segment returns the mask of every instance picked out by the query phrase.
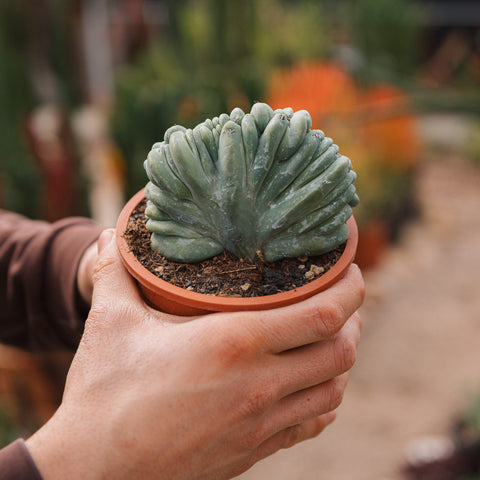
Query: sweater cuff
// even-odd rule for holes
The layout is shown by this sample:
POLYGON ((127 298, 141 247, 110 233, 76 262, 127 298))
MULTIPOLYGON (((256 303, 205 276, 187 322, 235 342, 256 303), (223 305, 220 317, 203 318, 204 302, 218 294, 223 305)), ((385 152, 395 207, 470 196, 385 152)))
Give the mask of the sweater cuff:
POLYGON ((31 455, 22 439, 19 439, 0 450, 0 480, 43 480, 37 468, 31 455))
POLYGON ((65 222, 65 228, 59 228, 51 249, 47 271, 47 277, 48 291, 51 296, 48 303, 52 308, 50 315, 55 319, 62 332, 72 332, 68 340, 64 338, 71 348, 76 348, 83 330, 84 323, 89 309, 81 300, 77 288, 77 272, 80 261, 85 251, 98 237, 102 231, 100 227, 89 222, 83 222, 73 223, 70 219, 69 223, 65 222))

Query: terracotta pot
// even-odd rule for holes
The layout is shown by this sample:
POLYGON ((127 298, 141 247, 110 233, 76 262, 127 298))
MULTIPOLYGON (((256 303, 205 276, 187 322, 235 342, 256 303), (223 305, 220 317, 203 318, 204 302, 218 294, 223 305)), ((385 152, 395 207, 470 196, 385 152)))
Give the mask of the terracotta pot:
POLYGON ((358 242, 358 232, 356 223, 352 215, 347 223, 351 232, 344 252, 336 264, 327 272, 319 278, 303 286, 290 291, 266 296, 242 298, 234 297, 220 297, 188 291, 160 279, 147 270, 137 259, 130 250, 123 236, 132 212, 143 199, 144 195, 143 189, 132 197, 121 212, 116 229, 116 239, 120 254, 128 271, 137 281, 146 299, 154 308, 169 313, 179 315, 196 315, 214 312, 225 311, 266 310, 296 303, 328 288, 342 278, 355 256, 358 242))

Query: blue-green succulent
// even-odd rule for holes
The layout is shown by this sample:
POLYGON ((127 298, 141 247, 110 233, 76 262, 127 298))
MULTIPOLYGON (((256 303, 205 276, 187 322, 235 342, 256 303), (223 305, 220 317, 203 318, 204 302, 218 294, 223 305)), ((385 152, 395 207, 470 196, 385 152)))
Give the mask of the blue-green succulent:
POLYGON ((306 110, 294 111, 290 108, 275 110, 265 103, 255 103, 248 114, 236 107, 231 113, 208 119, 191 129, 176 125, 166 131, 162 142, 154 144, 144 164, 149 180, 145 190, 147 199, 146 213, 148 230, 152 231, 151 246, 169 260, 180 262, 197 262, 214 256, 226 250, 241 258, 252 259, 258 257, 268 262, 290 257, 321 254, 332 250, 348 238, 347 221, 359 200, 354 185, 356 175, 348 158, 340 154, 337 145, 320 130, 313 129, 310 115, 306 110))

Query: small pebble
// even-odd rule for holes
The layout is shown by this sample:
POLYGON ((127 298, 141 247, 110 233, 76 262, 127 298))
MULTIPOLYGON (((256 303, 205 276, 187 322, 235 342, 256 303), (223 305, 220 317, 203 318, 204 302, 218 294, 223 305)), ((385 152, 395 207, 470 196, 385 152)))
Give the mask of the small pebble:
POLYGON ((309 280, 315 277, 315 275, 312 270, 305 272, 305 278, 309 280))
POLYGON ((304 270, 306 268, 305 265, 301 264, 303 265, 299 265, 298 268, 300 270, 304 270))
POLYGON ((324 267, 315 266, 311 266, 313 267, 311 270, 315 276, 317 276, 321 275, 325 271, 324 267))
POLYGON ((240 288, 245 292, 249 290, 251 286, 251 284, 247 282, 248 283, 243 284, 240 288))
POLYGON ((195 289, 191 286, 190 286, 186 288, 186 290, 191 291, 192 291, 195 289))

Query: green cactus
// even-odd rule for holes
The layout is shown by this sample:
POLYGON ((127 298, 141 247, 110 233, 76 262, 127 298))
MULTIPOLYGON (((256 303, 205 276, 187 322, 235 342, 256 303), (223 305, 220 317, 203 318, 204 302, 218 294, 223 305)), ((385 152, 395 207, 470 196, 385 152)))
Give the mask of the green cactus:
POLYGON ((147 227, 151 232, 152 247, 170 260, 189 263, 204 260, 227 250, 241 258, 253 259, 257 256, 270 262, 283 258, 304 255, 318 255, 333 249, 348 238, 346 222, 359 200, 353 184, 356 175, 348 158, 339 154, 337 146, 319 130, 311 130, 311 117, 305 109, 295 112, 289 108, 274 111, 266 103, 256 103, 247 115, 239 108, 199 124, 192 130, 176 125, 167 130, 163 142, 154 144, 144 164, 149 180, 145 190, 147 199, 147 227))

